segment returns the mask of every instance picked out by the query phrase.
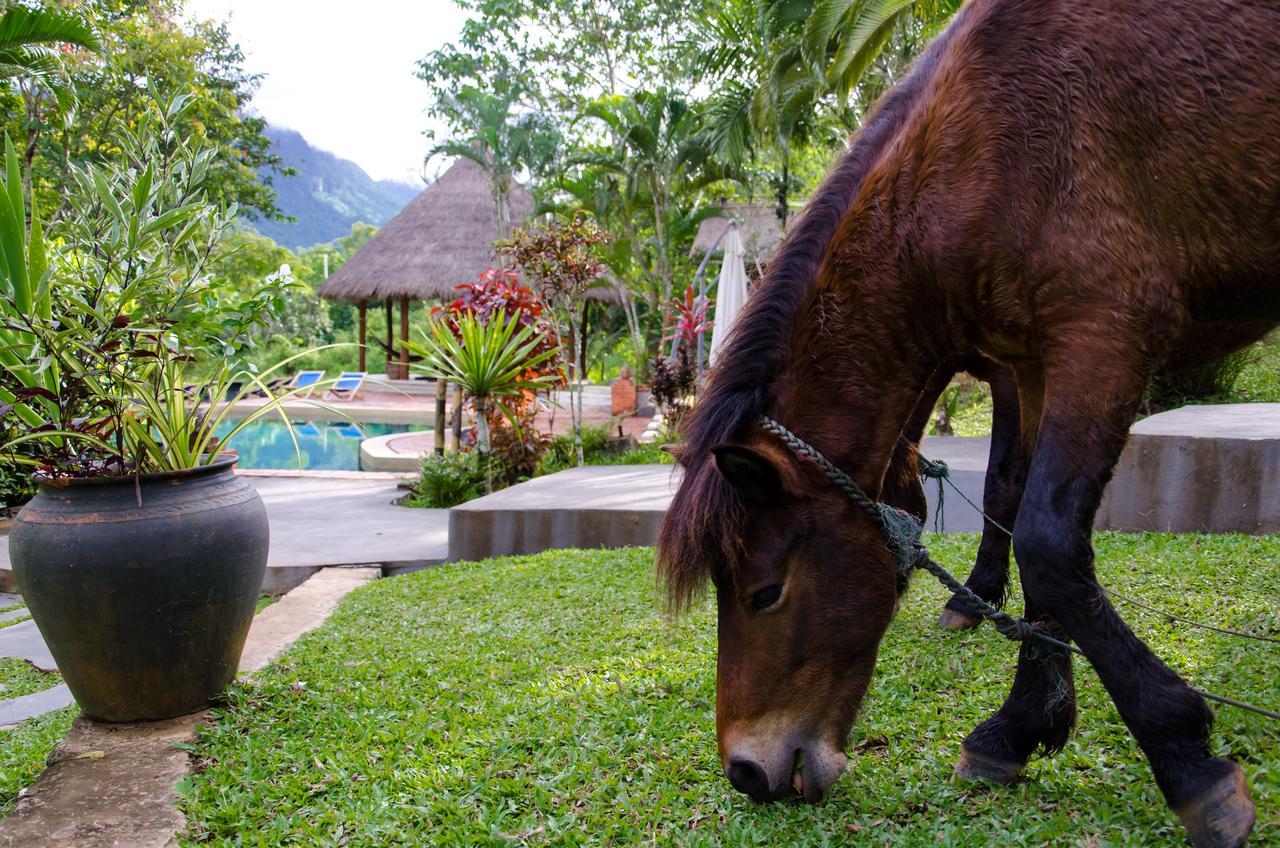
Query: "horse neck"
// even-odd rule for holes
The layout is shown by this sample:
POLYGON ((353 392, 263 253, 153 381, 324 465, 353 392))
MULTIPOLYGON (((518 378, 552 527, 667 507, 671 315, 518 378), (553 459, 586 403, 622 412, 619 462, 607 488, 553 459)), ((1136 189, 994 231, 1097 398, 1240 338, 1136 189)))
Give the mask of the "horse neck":
POLYGON ((918 290, 907 281, 905 271, 884 258, 896 254, 890 250, 868 251, 860 269, 851 266, 849 257, 858 253, 856 247, 832 253, 819 275, 793 330, 790 361, 777 383, 775 410, 782 420, 853 477, 873 497, 878 497, 899 439, 937 362, 941 343, 928 329, 938 325, 928 309, 917 303, 918 290))

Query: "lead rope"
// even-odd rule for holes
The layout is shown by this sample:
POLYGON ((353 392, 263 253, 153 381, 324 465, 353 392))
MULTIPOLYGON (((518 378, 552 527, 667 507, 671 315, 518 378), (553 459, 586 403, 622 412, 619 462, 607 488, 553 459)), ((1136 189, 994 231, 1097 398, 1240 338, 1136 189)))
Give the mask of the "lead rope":
MULTIPOLYGON (((911 574, 917 569, 929 572, 947 589, 969 601, 984 619, 991 621, 995 630, 1010 640, 1027 643, 1031 640, 1083 656, 1083 652, 1077 647, 1053 637, 1041 626, 997 608, 971 590, 933 559, 921 541, 923 524, 909 513, 870 498, 852 478, 813 447, 777 421, 767 416, 760 416, 756 421, 762 428, 777 436, 798 455, 815 463, 833 483, 870 517, 881 533, 889 550, 896 558, 899 591, 904 590, 911 574)), ((1012 533, 989 517, 950 480, 949 470, 945 463, 928 460, 916 450, 923 476, 937 480, 940 491, 944 480, 988 521, 1012 538, 1012 533)), ((1280 713, 1197 689, 1204 698, 1274 719, 1280 720, 1280 713)), ((1050 665, 1051 673, 1056 673, 1055 690, 1066 692, 1066 682, 1056 665, 1050 665)))

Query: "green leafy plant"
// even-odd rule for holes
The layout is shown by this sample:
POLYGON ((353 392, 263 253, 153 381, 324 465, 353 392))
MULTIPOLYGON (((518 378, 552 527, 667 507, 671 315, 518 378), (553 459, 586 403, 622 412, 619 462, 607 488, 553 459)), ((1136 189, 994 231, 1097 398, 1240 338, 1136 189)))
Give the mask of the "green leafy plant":
POLYGON ((444 379, 459 385, 470 399, 476 412, 477 448, 482 453, 488 453, 490 447, 488 417, 494 411, 501 413, 513 427, 519 427, 513 404, 527 393, 550 387, 558 379, 555 375, 535 373, 536 367, 556 354, 555 349, 546 349, 542 334, 533 327, 521 325, 518 319, 498 310, 483 322, 472 314, 458 315, 452 325, 441 320, 433 321, 418 341, 409 341, 408 348, 423 359, 414 368, 432 378, 444 379))
POLYGON ((432 454, 423 458, 420 475, 411 495, 405 501, 405 506, 428 508, 449 508, 480 496, 484 494, 488 477, 485 455, 473 451, 463 452, 459 451, 439 456, 432 454))
POLYGON ((120 161, 109 167, 75 171, 82 207, 59 226, 52 248, 35 209, 28 218, 19 164, 13 145, 6 140, 4 190, 0 194, 0 317, 0 411, 11 416, 5 460, 36 466, 52 476, 120 475, 190 468, 216 458, 218 445, 212 434, 233 403, 256 391, 267 398, 242 424, 280 409, 291 393, 275 396, 259 373, 230 363, 247 344, 248 333, 282 308, 284 293, 295 284, 287 266, 266 278, 258 292, 231 305, 220 302, 208 269, 210 258, 235 218, 235 207, 217 207, 207 199, 206 184, 215 152, 182 131, 191 99, 181 96, 157 102, 154 111, 119 136, 120 161), (210 377, 186 386, 184 376, 202 367, 210 377))

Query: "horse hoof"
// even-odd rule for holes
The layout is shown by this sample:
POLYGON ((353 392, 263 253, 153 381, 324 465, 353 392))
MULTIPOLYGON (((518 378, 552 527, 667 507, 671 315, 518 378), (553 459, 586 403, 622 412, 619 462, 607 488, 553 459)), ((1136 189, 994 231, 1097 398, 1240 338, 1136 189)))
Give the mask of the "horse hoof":
POLYGON ((954 779, 960 781, 968 781, 981 779, 1005 785, 1010 785, 1017 781, 1022 774, 1023 764, 1001 760, 975 753, 962 747, 961 756, 955 767, 954 779))
POLYGON ((983 620, 979 617, 970 615, 966 613, 944 608, 939 616, 937 624, 942 630, 961 631, 978 628, 983 620))
POLYGON ((1255 821, 1255 810, 1242 768, 1234 764, 1234 772, 1221 779, 1200 797, 1176 810, 1195 848, 1235 848, 1245 845, 1255 821))

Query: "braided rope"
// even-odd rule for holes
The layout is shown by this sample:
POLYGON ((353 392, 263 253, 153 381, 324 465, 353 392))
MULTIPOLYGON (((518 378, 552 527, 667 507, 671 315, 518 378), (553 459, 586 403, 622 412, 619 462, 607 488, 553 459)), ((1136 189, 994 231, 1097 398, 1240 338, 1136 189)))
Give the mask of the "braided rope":
MULTIPOLYGON (((814 447, 772 418, 761 416, 757 421, 762 428, 777 436, 799 456, 817 464, 829 479, 875 522, 890 550, 898 560, 899 587, 904 589, 908 576, 916 569, 924 570, 935 576, 946 588, 970 601, 982 617, 990 621, 998 633, 1013 641, 1035 640, 1076 653, 1080 650, 1049 635, 1044 629, 1021 617, 1016 617, 991 605, 957 579, 933 559, 920 541, 923 526, 916 518, 908 513, 872 499, 849 476, 814 447)), ((922 473, 934 479, 949 481, 949 470, 944 462, 934 462, 920 456, 922 473)))

